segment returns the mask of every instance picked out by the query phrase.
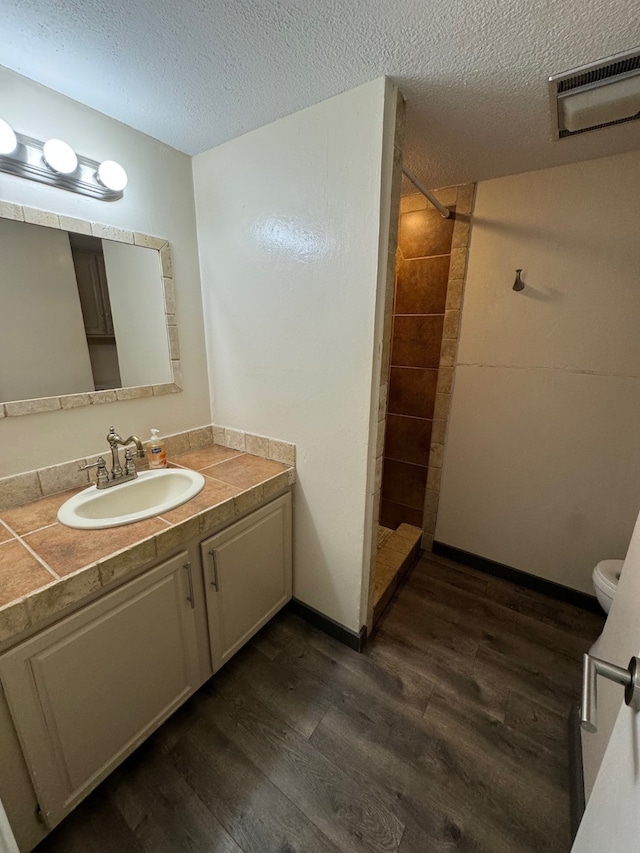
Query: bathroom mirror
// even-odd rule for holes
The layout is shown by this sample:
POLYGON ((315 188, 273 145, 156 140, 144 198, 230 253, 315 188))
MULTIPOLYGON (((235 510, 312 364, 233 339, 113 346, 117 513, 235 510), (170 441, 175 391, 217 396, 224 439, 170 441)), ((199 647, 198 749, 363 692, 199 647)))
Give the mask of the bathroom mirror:
POLYGON ((179 358, 170 245, 163 239, 0 202, 0 258, 0 398, 4 416, 18 415, 179 391, 179 358))

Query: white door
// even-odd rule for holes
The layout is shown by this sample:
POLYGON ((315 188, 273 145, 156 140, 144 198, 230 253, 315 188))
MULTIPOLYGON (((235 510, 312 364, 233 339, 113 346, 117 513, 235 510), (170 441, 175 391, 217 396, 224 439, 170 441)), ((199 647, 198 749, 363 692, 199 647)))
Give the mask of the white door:
MULTIPOLYGON (((640 716, 624 704, 623 688, 602 678, 598 678, 597 733, 582 732, 582 738, 587 806, 572 849, 572 853, 633 853, 640 850, 640 716)), ((640 655, 640 515, 632 536, 615 598, 597 652, 597 657, 625 668, 633 655, 640 655)))

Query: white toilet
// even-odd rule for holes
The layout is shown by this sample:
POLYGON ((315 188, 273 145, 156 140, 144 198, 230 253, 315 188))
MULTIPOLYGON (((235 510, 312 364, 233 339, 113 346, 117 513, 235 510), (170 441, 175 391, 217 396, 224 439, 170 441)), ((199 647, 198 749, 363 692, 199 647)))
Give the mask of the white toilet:
MULTIPOLYGON (((594 568, 592 576, 595 594, 600 605, 608 615, 616 592, 624 561, 622 560, 602 560, 594 568)), ((595 642, 589 651, 591 655, 597 657, 599 653, 599 646, 602 634, 600 635, 595 642)))
POLYGON ((602 560, 594 568, 592 576, 595 593, 598 601, 604 611, 608 614, 615 596, 624 561, 622 560, 602 560))

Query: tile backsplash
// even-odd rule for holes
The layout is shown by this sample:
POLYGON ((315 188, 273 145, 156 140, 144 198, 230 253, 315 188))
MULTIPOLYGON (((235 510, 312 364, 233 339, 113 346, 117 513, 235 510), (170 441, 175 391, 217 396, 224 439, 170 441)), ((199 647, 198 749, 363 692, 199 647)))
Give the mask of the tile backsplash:
MULTIPOLYGON (((0 479, 0 510, 15 507, 69 489, 90 485, 93 479, 90 475, 94 469, 80 471, 80 467, 96 461, 99 455, 105 457, 109 463, 107 446, 102 451, 82 458, 0 479)), ((225 427, 211 424, 175 434, 163 436, 169 462, 179 454, 216 444, 242 451, 295 467, 296 450, 294 444, 225 427)), ((136 467, 141 471, 148 467, 147 460, 136 460, 136 467)))

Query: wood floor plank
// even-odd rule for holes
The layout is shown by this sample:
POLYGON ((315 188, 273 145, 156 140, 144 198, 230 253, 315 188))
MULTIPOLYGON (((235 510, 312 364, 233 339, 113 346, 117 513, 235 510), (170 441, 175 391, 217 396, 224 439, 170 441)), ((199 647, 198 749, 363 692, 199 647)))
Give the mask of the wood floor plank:
POLYGON ((323 853, 339 853, 339 849, 270 781, 251 763, 237 747, 206 721, 200 719, 173 748, 170 755, 176 768, 245 853, 323 853))
POLYGON ((325 696, 322 685, 305 677, 298 672, 280 665, 277 660, 273 662, 252 646, 248 646, 229 662, 217 676, 218 682, 235 677, 250 684, 258 697, 267 705, 279 707, 285 712, 291 725, 304 737, 309 737, 330 705, 330 700, 325 696))
POLYGON ((581 688, 581 673, 574 661, 562 654, 539 644, 527 637, 508 631, 491 630, 478 631, 478 651, 488 651, 517 663, 533 675, 544 677, 557 686, 558 690, 572 698, 578 698, 581 688))
POLYGON ((487 853, 537 853, 542 850, 567 851, 539 826, 529 807, 523 810, 521 801, 532 793, 523 784, 520 790, 512 784, 513 780, 500 778, 500 768, 463 748, 459 750, 446 732, 438 732, 433 726, 419 725, 413 720, 401 720, 392 738, 371 727, 363 726, 339 710, 333 708, 329 710, 310 741, 336 761, 340 757, 352 770, 360 766, 363 778, 368 775, 381 785, 386 785, 403 818, 406 812, 408 827, 413 822, 421 827, 425 851, 477 849, 487 853), (461 830, 459 839, 452 839, 450 830, 453 825, 461 830))
POLYGON ((541 621, 532 616, 514 609, 491 597, 491 588, 486 596, 470 593, 464 590, 452 588, 445 582, 421 572, 419 563, 417 569, 412 575, 401 598, 404 606, 418 608, 424 606, 438 618, 482 630, 496 629, 527 637, 543 646, 579 661, 601 632, 604 620, 596 615, 573 608, 577 613, 572 615, 572 620, 582 620, 582 630, 578 633, 572 628, 562 628, 550 621, 541 621))
POLYGON ((144 849, 129 828, 118 810, 109 800, 102 786, 94 792, 66 819, 46 838, 36 847, 37 853, 114 853, 145 853, 144 849))
POLYGON ((490 593, 492 598, 498 602, 521 614, 530 616, 543 623, 549 624, 587 639, 600 632, 604 618, 597 614, 586 611, 564 602, 541 595, 532 590, 517 586, 497 578, 491 578, 490 593))
POLYGON ((458 653, 436 643, 426 643, 414 631, 410 637, 392 623, 388 629, 386 624, 381 624, 365 648, 363 653, 380 667, 392 670, 399 666, 409 667, 424 675, 432 682, 450 684, 457 682, 462 677, 472 675, 475 655, 470 653, 458 653))
POLYGON ((177 773, 167 756, 150 746, 145 745, 121 768, 117 771, 110 786, 109 797, 115 804, 143 848, 149 853, 206 853, 214 849, 218 853, 242 853, 241 849, 181 776, 177 773))
POLYGON ((477 640, 464 624, 452 623, 417 609, 404 606, 404 598, 400 595, 392 608, 385 613, 378 624, 378 631, 392 636, 406 638, 428 652, 449 657, 451 652, 456 657, 474 657, 477 647, 477 640))
POLYGON ((251 645, 271 660, 277 659, 278 654, 299 638, 296 622, 298 618, 282 610, 256 634, 251 645))
MULTIPOLYGON (((339 673, 347 671, 358 677, 360 683, 368 688, 373 696, 382 697, 389 701, 401 703, 404 709, 413 711, 422 716, 433 687, 433 682, 423 674, 400 663, 392 670, 379 667, 370 658, 353 650, 341 643, 337 643, 327 634, 291 615, 290 619, 298 620, 298 636, 302 635, 303 641, 289 645, 287 652, 294 657, 297 649, 314 649, 321 653, 330 663, 331 667, 339 673)), ((348 685, 342 675, 338 675, 347 690, 348 685)))
POLYGON ((449 586, 478 594, 486 594, 489 584, 489 576, 451 563, 444 565, 438 561, 426 556, 420 560, 418 571, 423 573, 429 577, 446 582, 449 586))
POLYGON ((341 763, 335 764, 292 729, 257 698, 248 685, 242 690, 235 684, 217 693, 202 709, 211 724, 216 727, 340 849, 361 853, 396 853, 405 827, 374 791, 356 786, 343 770, 341 763))
POLYGON ((569 757, 566 751, 568 721, 566 716, 552 711, 529 697, 522 696, 517 691, 511 690, 507 704, 505 718, 505 723, 508 727, 525 734, 534 739, 538 746, 552 751, 558 758, 566 763, 569 757))
POLYGON ((476 656, 474 671, 479 678, 508 686, 522 695, 530 698, 552 711, 562 715, 568 715, 571 706, 577 704, 578 694, 576 687, 576 676, 566 688, 549 671, 540 669, 521 660, 510 658, 486 647, 480 647, 476 656))
MULTIPOLYGON (((290 649, 278 659, 278 664, 297 674, 299 678, 322 689, 325 700, 333 705, 349 707, 357 714, 361 714, 371 719, 380 719, 393 726, 399 710, 422 716, 433 688, 433 682, 424 678, 420 678, 420 690, 405 691, 405 682, 402 677, 381 679, 381 670, 363 655, 356 655, 361 663, 357 669, 340 663, 339 656, 329 655, 309 645, 305 644, 290 649), (387 690, 378 689, 382 679, 387 684, 387 690)), ((415 679, 412 689, 418 685, 415 679)))

